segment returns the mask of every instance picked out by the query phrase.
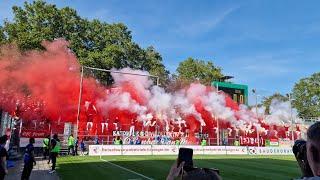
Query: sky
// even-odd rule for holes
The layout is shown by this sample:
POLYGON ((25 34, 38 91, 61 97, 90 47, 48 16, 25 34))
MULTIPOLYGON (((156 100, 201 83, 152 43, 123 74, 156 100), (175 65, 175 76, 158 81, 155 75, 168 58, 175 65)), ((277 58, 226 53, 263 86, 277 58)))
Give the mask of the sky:
MULTIPOLYGON (((88 1, 78 0, 67 1, 63 0, 48 0, 49 3, 54 3, 59 7, 71 6, 83 17, 90 19, 97 19, 110 23, 123 22, 132 32, 133 40, 144 48, 152 45, 161 53, 165 65, 170 72, 174 73, 179 63, 189 57, 210 61, 222 68, 224 74, 234 76, 233 83, 249 85, 249 89, 257 89, 260 102, 263 97, 277 92, 285 94, 291 91, 297 81, 320 70, 320 14, 319 9, 320 1, 312 0, 308 1, 288 0, 279 1, 275 0, 245 0, 225 1, 205 0, 160 0, 156 1, 152 0, 92 0, 88 1)), ((23 0, 0 0, 0 23, 5 19, 12 20, 13 16, 11 6, 16 5, 22 6, 23 0)), ((249 95, 249 103, 253 105, 253 94, 249 95)))

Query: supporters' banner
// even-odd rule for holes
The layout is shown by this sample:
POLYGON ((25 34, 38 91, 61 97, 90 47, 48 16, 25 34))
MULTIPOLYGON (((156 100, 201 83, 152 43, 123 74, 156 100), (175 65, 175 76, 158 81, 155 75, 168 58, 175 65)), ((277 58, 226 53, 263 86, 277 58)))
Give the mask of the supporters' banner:
POLYGON ((34 138, 45 138, 49 133, 48 131, 40 130, 22 130, 21 133, 20 137, 29 138, 33 137, 34 138))
POLYGON ((248 147, 248 151, 250 155, 293 155, 292 148, 284 147, 248 147))

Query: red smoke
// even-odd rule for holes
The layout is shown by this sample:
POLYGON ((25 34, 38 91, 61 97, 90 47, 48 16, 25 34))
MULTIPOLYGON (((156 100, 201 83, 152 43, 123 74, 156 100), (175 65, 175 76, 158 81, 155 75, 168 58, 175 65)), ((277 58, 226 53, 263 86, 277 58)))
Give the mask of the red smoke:
MULTIPOLYGON (((0 79, 0 94, 1 92, 0 108, 5 111, 12 113, 19 113, 16 115, 23 119, 25 124, 32 120, 41 121, 47 120, 48 121, 76 122, 80 83, 79 64, 73 53, 67 49, 67 43, 62 40, 58 40, 51 43, 46 42, 42 45, 46 48, 46 51, 32 51, 21 53, 15 50, 8 50, 7 48, 2 50, 3 54, 0 58, 0 68, 1 72, 0 79)), ((83 84, 87 88, 83 89, 82 98, 84 99, 94 100, 100 96, 103 90, 95 80, 91 78, 85 78, 83 84)))

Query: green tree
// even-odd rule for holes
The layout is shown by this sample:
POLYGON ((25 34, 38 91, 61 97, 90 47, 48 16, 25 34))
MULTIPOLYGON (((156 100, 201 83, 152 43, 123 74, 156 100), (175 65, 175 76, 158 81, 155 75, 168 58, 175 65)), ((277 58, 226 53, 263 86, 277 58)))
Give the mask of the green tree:
POLYGON ((55 5, 47 4, 42 1, 36 1, 32 3, 25 2, 23 7, 13 6, 13 10, 14 18, 13 22, 5 21, 4 24, 4 30, 7 35, 7 42, 12 43, 16 43, 21 50, 39 49, 43 49, 40 43, 44 40, 48 40, 51 41, 57 38, 65 38, 71 42, 71 47, 75 47, 76 43, 74 40, 79 39, 84 36, 84 31, 83 29, 85 20, 81 19, 77 14, 75 10, 67 7, 66 8, 58 9, 55 5))
POLYGON ((155 47, 150 46, 145 50, 146 60, 147 60, 143 66, 144 69, 149 71, 150 74, 155 75, 159 77, 160 85, 165 86, 167 86, 169 82, 169 71, 167 70, 166 69, 162 62, 162 58, 160 54, 153 48, 155 47))
POLYGON ((4 43, 5 41, 5 37, 4 32, 2 26, 0 26, 0 45, 4 43))
MULTIPOLYGON (((14 18, 12 22, 4 21, 3 31, 0 29, 0 43, 15 43, 22 51, 27 50, 36 49, 45 50, 41 44, 42 40, 47 40, 51 41, 58 38, 63 38, 70 42, 69 47, 77 56, 81 64, 104 69, 119 68, 129 67, 135 69, 139 69, 149 71, 155 75, 160 75, 162 79, 166 79, 168 75, 168 71, 164 68, 160 54, 153 55, 149 53, 148 49, 144 50, 132 40, 131 33, 125 25, 121 23, 110 24, 96 20, 88 20, 79 16, 73 8, 65 7, 60 9, 53 5, 39 0, 31 3, 25 2, 23 7, 14 6, 13 9, 14 18), (2 36, 5 32, 6 37, 2 36)), ((100 81, 110 83, 112 80, 109 74, 99 72, 95 75, 100 81)))
POLYGON ((220 80, 224 76, 221 71, 221 68, 216 66, 210 61, 206 61, 190 58, 189 58, 179 63, 177 70, 177 77, 183 81, 192 82, 197 81, 197 80, 204 84, 209 85, 210 85, 212 81, 216 80, 220 80))
POLYGON ((273 95, 266 97, 265 96, 262 102, 262 105, 266 108, 265 111, 268 115, 270 112, 270 107, 272 100, 287 101, 289 100, 288 97, 283 95, 279 93, 274 93, 273 95))
POLYGON ((298 111, 300 116, 305 117, 320 117, 320 73, 315 73, 309 77, 301 79, 300 81, 295 84, 293 91, 293 97, 296 101, 293 101, 294 106, 298 111))

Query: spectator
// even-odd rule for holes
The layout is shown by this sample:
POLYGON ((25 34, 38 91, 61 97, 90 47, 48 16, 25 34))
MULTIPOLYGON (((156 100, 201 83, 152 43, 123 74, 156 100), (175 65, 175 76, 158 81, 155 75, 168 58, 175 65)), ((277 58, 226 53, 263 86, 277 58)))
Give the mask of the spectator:
POLYGON ((78 147, 79 141, 79 137, 77 137, 77 139, 75 141, 75 146, 74 151, 75 149, 75 155, 78 155, 78 147))
POLYGON ((82 138, 80 145, 81 154, 79 155, 83 156, 85 151, 85 144, 83 139, 82 138))
POLYGON ((98 145, 99 145, 99 140, 97 136, 95 138, 95 144, 98 145))
POLYGON ((134 135, 135 131, 135 124, 136 120, 132 119, 131 120, 131 124, 129 132, 129 136, 130 136, 134 135))
POLYGON ((201 142, 201 146, 206 146, 207 145, 207 141, 204 137, 201 142))
POLYGON ((49 149, 50 135, 47 136, 47 137, 43 139, 43 159, 47 159, 46 158, 49 154, 49 149))
POLYGON ((70 153, 70 149, 73 156, 74 154, 75 156, 74 152, 74 144, 75 144, 73 135, 71 134, 68 139, 68 156, 70 153))
POLYGON ((157 134, 155 138, 156 140, 156 142, 159 146, 161 143, 161 138, 160 134, 157 134))
POLYGON ((34 156, 34 148, 33 144, 35 143, 35 139, 34 138, 30 138, 29 140, 29 144, 26 147, 25 153, 24 156, 24 166, 21 178, 21 180, 28 180, 32 171, 34 165, 35 167, 36 163, 34 156))
POLYGON ((61 146, 60 144, 60 140, 58 138, 57 134, 54 134, 53 139, 51 139, 51 150, 50 157, 52 158, 50 158, 52 162, 52 170, 48 172, 50 173, 50 174, 55 172, 56 163, 56 159, 60 151, 61 146))
POLYGON ((181 162, 179 166, 177 166, 177 160, 172 166, 170 171, 167 177, 167 180, 173 180, 179 177, 179 176, 183 176, 182 177, 181 179, 186 180, 220 180, 221 178, 218 174, 218 170, 214 169, 204 168, 195 168, 192 170, 188 171, 188 172, 183 170, 184 162, 181 162))
POLYGON ((51 143, 51 136, 47 136, 49 137, 49 152, 48 153, 49 155, 47 164, 50 164, 51 160, 51 152, 52 148, 51 143))
POLYGON ((118 135, 114 141, 114 144, 117 145, 121 145, 121 141, 119 140, 121 140, 119 136, 118 135))
POLYGON ((166 144, 170 141, 169 140, 168 136, 164 134, 165 135, 162 135, 161 141, 162 139, 162 144, 166 144))
POLYGON ((180 145, 181 141, 180 143, 180 139, 176 139, 175 144, 176 145, 180 145))
POLYGON ((317 122, 312 125, 309 128, 307 132, 307 143, 306 147, 307 151, 307 156, 308 162, 313 173, 313 175, 320 179, 320 122, 317 122))
POLYGON ((6 140, 5 144, 4 145, 5 150, 6 148, 6 151, 9 151, 10 143, 10 137, 8 135, 4 135, 4 137, 6 140))
POLYGON ((136 141, 136 145, 141 145, 141 141, 139 137, 137 137, 136 141))
POLYGON ((130 137, 129 145, 130 143, 130 145, 134 145, 134 141, 133 137, 130 137))
POLYGON ((239 139, 237 135, 234 142, 234 146, 240 146, 240 143, 238 139, 239 139))
POLYGON ((6 161, 7 159, 7 155, 8 157, 7 151, 4 147, 7 140, 7 136, 3 136, 1 137, 0 138, 0 180, 4 180, 6 174, 8 174, 7 165, 6 161))

